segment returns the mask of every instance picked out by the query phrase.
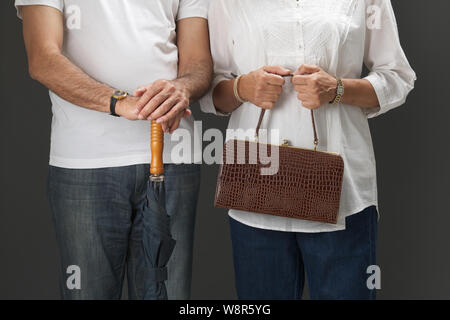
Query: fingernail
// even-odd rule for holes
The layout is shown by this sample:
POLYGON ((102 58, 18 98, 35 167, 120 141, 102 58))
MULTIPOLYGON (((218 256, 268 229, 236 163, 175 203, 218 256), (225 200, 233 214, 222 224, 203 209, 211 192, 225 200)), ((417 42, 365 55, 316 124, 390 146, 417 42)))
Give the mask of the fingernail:
POLYGON ((139 115, 139 109, 136 109, 132 112, 137 115, 138 113, 139 115))
POLYGON ((144 118, 140 113, 138 117, 141 121, 143 118, 144 118))
POLYGON ((156 122, 157 123, 159 124, 163 122, 162 119, 157 119, 156 122))

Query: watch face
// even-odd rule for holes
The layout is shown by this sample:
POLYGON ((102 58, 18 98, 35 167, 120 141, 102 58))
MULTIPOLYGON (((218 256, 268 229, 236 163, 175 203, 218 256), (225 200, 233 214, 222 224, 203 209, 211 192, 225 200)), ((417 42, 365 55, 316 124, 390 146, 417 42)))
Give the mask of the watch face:
POLYGON ((113 95, 116 99, 119 99, 124 98, 128 95, 125 91, 117 90, 119 91, 115 91, 113 95))
POLYGON ((343 95, 344 93, 344 88, 342 84, 341 83, 338 87, 337 92, 339 95, 343 95))

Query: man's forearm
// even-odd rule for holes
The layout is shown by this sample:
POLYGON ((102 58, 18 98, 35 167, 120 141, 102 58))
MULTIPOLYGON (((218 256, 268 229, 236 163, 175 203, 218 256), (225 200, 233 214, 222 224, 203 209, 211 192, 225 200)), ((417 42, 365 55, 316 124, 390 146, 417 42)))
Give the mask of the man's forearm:
POLYGON ((141 98, 136 105, 135 111, 139 119, 155 120, 163 125, 163 130, 172 132, 179 124, 182 118, 191 114, 188 108, 208 91, 212 77, 212 63, 211 59, 191 59, 182 59, 179 64, 178 78, 174 80, 158 80, 149 85, 138 90, 134 93, 141 98))
POLYGON ((188 63, 187 65, 179 70, 179 76, 174 82, 183 86, 189 93, 190 102, 191 104, 198 100, 207 92, 210 86, 212 79, 212 65, 211 60, 206 60, 204 61, 200 61, 188 63))
POLYGON ((93 79, 76 66, 62 54, 56 52, 52 54, 43 54, 36 57, 34 62, 30 60, 30 73, 33 79, 38 81, 62 98, 78 106, 102 112, 109 112, 110 99, 114 89, 93 79))
POLYGON ((141 97, 136 106, 135 111, 139 119, 154 120, 162 124, 164 130, 172 131, 177 128, 182 118, 190 113, 188 109, 190 105, 201 97, 209 89, 212 78, 212 73, 213 65, 209 47, 208 27, 206 19, 200 18, 185 18, 177 22, 178 72, 178 76, 176 80, 169 79, 156 81, 151 84, 147 85, 136 91, 135 95, 141 97))

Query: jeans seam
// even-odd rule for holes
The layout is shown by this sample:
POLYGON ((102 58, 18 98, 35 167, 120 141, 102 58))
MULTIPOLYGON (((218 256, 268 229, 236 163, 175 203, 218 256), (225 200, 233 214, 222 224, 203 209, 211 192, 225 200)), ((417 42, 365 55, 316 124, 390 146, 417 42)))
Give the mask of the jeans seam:
MULTIPOLYGON (((129 282, 130 280, 128 276, 130 273, 128 269, 130 265, 130 261, 131 262, 133 269, 132 271, 133 279, 132 278, 134 291, 137 299, 142 299, 142 297, 139 297, 139 293, 136 282, 135 262, 133 257, 130 256, 128 252, 127 254, 127 264, 126 262, 127 268, 127 278, 129 282)), ((144 295, 145 293, 143 292, 142 294, 144 295)), ((133 241, 132 239, 131 241, 133 241)))
POLYGON ((299 296, 300 276, 299 268, 300 266, 300 260, 301 256, 298 247, 296 251, 297 252, 296 267, 296 277, 295 286, 294 290, 295 290, 294 294, 294 298, 295 300, 299 300, 299 296))
MULTIPOLYGON (((369 212, 370 215, 369 220, 369 233, 368 231, 369 237, 369 244, 370 248, 369 250, 370 252, 369 265, 373 263, 375 261, 372 261, 374 255, 373 246, 373 219, 372 212, 369 212)), ((374 289, 372 289, 366 288, 371 291, 369 295, 371 299, 374 298, 374 289)), ((367 267, 369 267, 368 265, 367 267)))

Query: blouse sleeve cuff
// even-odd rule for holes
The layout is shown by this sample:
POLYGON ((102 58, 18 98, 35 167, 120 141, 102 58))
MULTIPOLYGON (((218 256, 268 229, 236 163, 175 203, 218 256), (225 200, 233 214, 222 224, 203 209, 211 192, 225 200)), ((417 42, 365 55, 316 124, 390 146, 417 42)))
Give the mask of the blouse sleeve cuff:
POLYGON ((389 109, 387 98, 384 89, 385 85, 379 77, 375 74, 369 74, 368 76, 364 78, 364 79, 369 81, 373 87, 377 96, 379 103, 379 107, 369 108, 364 108, 365 113, 366 113, 368 118, 374 118, 382 114, 386 113, 389 109))

